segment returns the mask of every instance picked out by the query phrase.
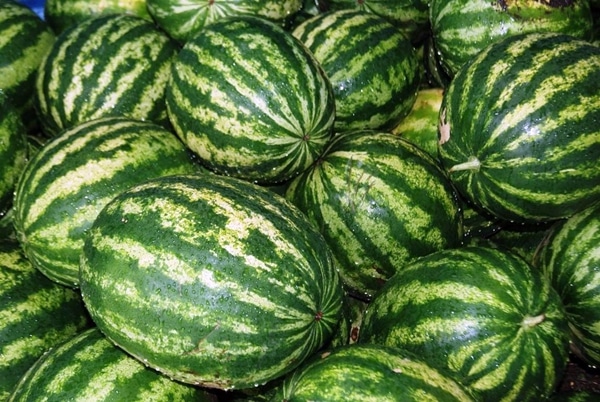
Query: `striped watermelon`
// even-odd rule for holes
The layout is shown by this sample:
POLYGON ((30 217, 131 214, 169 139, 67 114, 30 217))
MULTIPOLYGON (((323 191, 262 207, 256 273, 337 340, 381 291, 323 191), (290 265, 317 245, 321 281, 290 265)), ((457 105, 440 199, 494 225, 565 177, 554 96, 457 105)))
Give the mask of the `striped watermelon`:
POLYGON ((100 211, 113 197, 130 186, 154 177, 173 174, 197 172, 198 168, 191 158, 188 151, 173 133, 153 123, 138 121, 123 117, 106 117, 77 125, 55 137, 42 148, 26 165, 16 189, 14 203, 14 222, 17 233, 27 256, 37 268, 54 281, 70 286, 77 286, 79 273, 79 258, 85 235, 100 211))
POLYGON ((434 159, 438 160, 438 123, 440 107, 443 99, 444 89, 437 87, 428 87, 419 89, 414 105, 406 117, 402 119, 396 127, 392 129, 392 133, 399 135, 418 146, 431 155, 434 159))
POLYGON ((180 138, 193 150, 208 167, 220 173, 263 183, 286 181, 309 167, 321 152, 332 135, 335 106, 331 85, 316 60, 297 39, 277 25, 256 17, 230 17, 211 24, 202 34, 187 42, 173 63, 171 79, 167 88, 167 104, 170 120, 180 138))
POLYGON ((399 349, 373 344, 358 344, 337 348, 323 352, 295 371, 284 382, 275 400, 284 401, 347 401, 408 402, 441 401, 446 402, 457 401, 476 401, 467 390, 446 374, 432 367, 411 354, 399 349))
POLYGON ((554 32, 570 35, 580 39, 590 39, 592 34, 592 15, 589 0, 537 1, 532 0, 516 2, 501 0, 490 1, 486 0, 432 0, 430 10, 430 17, 432 33, 436 49, 440 56, 440 60, 447 73, 452 76, 458 72, 459 68, 486 47, 506 37, 518 34, 537 32, 554 32))
POLYGON ((600 203, 576 214, 564 221, 559 222, 553 228, 541 249, 537 264, 551 282, 563 301, 569 321, 572 341, 571 345, 574 352, 590 364, 596 365, 600 364, 600 274, 599 270, 600 262, 600 203))
POLYGON ((0 238, 0 400, 5 401, 19 380, 36 360, 49 349, 69 339, 83 329, 89 327, 91 323, 78 292, 51 281, 34 268, 24 255, 18 242, 0 238))
POLYGON ((55 35, 50 28, 47 23, 26 6, 13 1, 1 1, 0 6, 0 92, 7 96, 12 104, 22 116, 28 130, 33 131, 38 129, 34 106, 35 81, 37 70, 43 59, 52 46, 55 40, 55 35))
POLYGON ((352 10, 341 10, 318 15, 298 25, 292 32, 294 36, 304 43, 320 63, 332 84, 335 97, 336 108, 335 127, 337 132, 359 129, 389 130, 396 126, 410 111, 415 101, 421 78, 418 59, 412 45, 399 29, 386 20, 372 13, 352 10))
POLYGON ((44 18, 56 34, 59 34, 71 26, 89 18, 114 13, 121 13, 133 15, 144 18, 150 21, 152 20, 146 5, 146 0, 47 0, 43 1, 44 18))
POLYGON ((474 392, 484 401, 540 401, 552 394, 566 367, 568 352, 567 322, 563 306, 558 295, 538 270, 531 268, 524 260, 511 253, 490 247, 466 246, 458 249, 441 251, 422 258, 397 273, 376 296, 369 306, 362 324, 359 342, 364 343, 376 343, 404 349, 415 354, 434 367, 450 372, 454 378, 474 392))
POLYGON ((19 112, 13 105, 11 99, 4 95, 0 89, 0 217, 4 215, 10 207, 12 203, 13 192, 19 177, 26 163, 28 151, 25 126, 23 122, 22 116, 19 112))
POLYGON ((303 211, 324 236, 339 263, 342 279, 351 293, 358 297, 368 299, 379 289, 386 280, 414 259, 442 249, 459 246, 462 239, 462 224, 458 201, 448 179, 429 155, 409 142, 394 134, 366 131, 357 131, 337 135, 324 154, 315 165, 297 178, 289 186, 285 196, 303 211))
POLYGON ((203 28, 212 23, 228 17, 246 15, 260 17, 281 23, 287 18, 291 17, 302 8, 303 0, 270 0, 266 1, 248 0, 220 1, 158 0, 146 0, 149 12, 159 26, 167 32, 170 36, 183 43, 188 41, 201 32, 203 28))
POLYGON ((36 83, 36 106, 43 130, 48 136, 52 136, 79 123, 101 117, 121 115, 140 120, 147 120, 168 126, 164 94, 173 58, 178 51, 177 44, 150 22, 140 17, 123 14, 111 14, 88 19, 71 27, 58 36, 46 57, 41 63, 36 83))
POLYGON ((222 389, 251 388, 277 378, 292 370, 329 340, 341 316, 342 290, 330 251, 320 235, 300 212, 283 198, 266 189, 239 179, 211 174, 170 176, 151 180, 122 192, 100 212, 85 241, 81 266, 81 289, 84 301, 98 327, 114 342, 143 362, 177 380, 222 389))
POLYGON ((442 161, 458 191, 476 207, 506 221, 533 222, 564 218, 600 200, 600 170, 597 165, 600 153, 600 48, 569 36, 551 33, 517 35, 506 38, 483 51, 459 72, 445 93, 440 114, 440 154, 442 161))
POLYGON ((329 1, 315 0, 321 3, 325 3, 324 8, 330 11, 348 9, 357 9, 366 12, 372 13, 384 18, 400 28, 405 36, 410 39, 412 43, 416 44, 420 43, 429 32, 429 2, 424 0, 397 0, 393 1, 385 0, 327 0, 329 1))
POLYGON ((116 401, 139 402, 202 402, 217 401, 216 397, 205 390, 176 382, 148 368, 115 346, 96 328, 91 328, 73 337, 56 348, 45 354, 31 367, 20 381, 10 398, 9 402, 42 401, 50 400, 59 401, 80 401, 111 402, 116 401))

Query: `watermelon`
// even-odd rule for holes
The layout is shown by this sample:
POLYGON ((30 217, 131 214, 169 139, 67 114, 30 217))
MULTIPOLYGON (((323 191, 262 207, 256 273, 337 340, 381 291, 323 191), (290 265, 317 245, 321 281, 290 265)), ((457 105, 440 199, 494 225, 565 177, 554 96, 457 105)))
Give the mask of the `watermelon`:
POLYGON ((390 131, 393 133, 399 135, 418 146, 431 155, 433 158, 438 159, 438 123, 440 107, 443 99, 444 89, 437 87, 428 87, 419 89, 415 102, 407 116, 401 120, 399 124, 390 131))
POLYGON ((170 36, 183 43, 188 41, 201 32, 204 27, 223 18, 244 15, 256 16, 270 20, 276 23, 282 23, 301 9, 303 5, 303 0, 270 0, 266 1, 246 0, 224 1, 154 0, 147 0, 147 7, 149 12, 159 26, 167 32, 170 36))
POLYGON ((81 22, 86 19, 108 14, 117 13, 121 13, 133 15, 144 18, 150 21, 152 20, 146 5, 146 0, 47 0, 43 1, 44 18, 55 33, 59 34, 71 26, 81 22))
POLYGON ((77 287, 79 280, 79 258, 86 233, 100 211, 113 197, 130 186, 154 177, 182 173, 193 173, 199 170, 187 149, 173 133, 156 124, 123 117, 105 117, 79 124, 53 138, 27 163, 16 189, 13 208, 15 229, 27 256, 37 268, 54 281, 68 286, 77 287))
POLYGON ((564 303, 569 323, 572 342, 572 351, 589 364, 596 365, 600 364, 600 273, 598 269, 600 262, 600 203, 574 215, 568 219, 555 224, 548 236, 540 251, 537 264, 555 288, 564 303))
POLYGON ((430 10, 431 30, 436 49, 440 56, 440 60, 446 72, 451 76, 455 75, 461 66, 486 47, 509 36, 537 32, 552 32, 565 34, 584 40, 590 39, 592 35, 592 14, 589 0, 539 1, 530 0, 515 2, 503 0, 492 1, 482 0, 432 0, 430 10))
POLYGON ((168 120, 164 96, 172 62, 179 49, 176 43, 149 21, 137 16, 122 14, 109 14, 87 19, 62 32, 58 37, 40 65, 35 88, 35 104, 44 134, 51 137, 79 123, 106 116, 124 116, 135 119, 151 121, 168 127, 168 120))
POLYGON ((264 19, 244 16, 222 19, 205 28, 202 34, 187 42, 174 61, 166 96, 169 118, 176 132, 187 146, 198 155, 205 165, 218 173, 264 184, 283 182, 292 178, 310 166, 322 151, 332 135, 335 106, 333 91, 330 83, 315 58, 296 38, 279 26, 264 19))
POLYGON ((321 353, 288 376, 281 387, 275 400, 284 401, 410 401, 414 402, 433 401, 475 401, 472 395, 462 386, 445 373, 439 371, 411 354, 399 349, 375 344, 357 344, 332 349, 321 353))
POLYGON ((452 250, 445 250, 428 255, 405 267, 389 280, 368 307, 361 328, 359 343, 375 343, 404 349, 415 354, 435 368, 446 370, 459 382, 475 393, 484 401, 540 401, 551 395, 565 371, 568 355, 567 321, 564 308, 559 296, 539 270, 533 268, 517 255, 500 249, 480 246, 466 246, 452 250))
POLYGON ((193 175, 176 175, 154 179, 132 187, 114 198, 100 213, 88 233, 83 249, 80 274, 83 299, 98 327, 115 343, 144 363, 178 381, 214 388, 231 390, 255 387, 282 376, 299 365, 329 340, 340 319, 343 292, 331 253, 323 239, 301 212, 282 197, 255 184, 236 178, 205 173, 193 175))
POLYGON ((321 158, 308 170, 291 182, 285 196, 306 214, 312 223, 323 235, 339 263, 340 274, 349 292, 358 298, 370 299, 392 275, 414 259, 442 249, 460 246, 462 239, 462 222, 458 200, 449 180, 433 159, 418 147, 398 136, 389 133, 366 131, 355 131, 337 135, 321 158))
POLYGON ((0 6, 0 92, 7 96, 13 106, 22 117, 28 131, 34 131, 38 129, 34 106, 35 82, 37 70, 43 59, 55 41, 55 35, 45 21, 44 21, 29 8, 14 1, 1 1, 0 6))
POLYGON ((527 222, 531 223, 565 218, 599 200, 600 196, 600 170, 597 166, 600 152, 600 48, 571 36, 553 33, 536 33, 510 36, 492 45, 473 59, 456 75, 445 93, 441 106, 439 128, 440 135, 439 146, 441 160, 458 191, 477 208, 506 221, 527 222))
POLYGON ((14 240, 0 239, 0 400, 5 401, 19 380, 43 353, 69 339, 92 324, 78 292, 51 281, 35 268, 25 256, 18 242, 14 240))
POLYGON ((352 9, 372 13, 386 19, 402 30, 403 34, 410 39, 413 44, 419 44, 429 33, 429 2, 422 0, 397 0, 393 1, 379 0, 332 0, 324 1, 318 0, 319 3, 325 3, 324 8, 329 11, 352 9))
POLYGON ((91 328, 71 338, 42 356, 24 375, 10 397, 9 402, 41 401, 45 400, 68 401, 111 401, 199 402, 217 401, 214 395, 203 389, 176 382, 145 366, 114 345, 96 328, 91 328))
POLYGON ((410 42, 397 27, 376 14, 352 10, 341 10, 320 14, 298 25, 292 32, 314 55, 329 78, 333 87, 336 105, 335 128, 337 132, 360 129, 388 130, 396 126, 410 111, 415 101, 421 78, 418 59, 415 50, 410 42))
POLYGON ((14 106, 10 98, 4 95, 0 89, 0 217, 6 214, 12 204, 13 192, 19 177, 27 161, 28 151, 25 126, 23 122, 22 116, 14 106))

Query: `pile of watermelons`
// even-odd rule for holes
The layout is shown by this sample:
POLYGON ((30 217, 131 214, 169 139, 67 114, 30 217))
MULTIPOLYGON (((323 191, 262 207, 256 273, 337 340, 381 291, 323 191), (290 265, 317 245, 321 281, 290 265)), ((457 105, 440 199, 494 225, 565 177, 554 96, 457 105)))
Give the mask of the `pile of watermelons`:
POLYGON ((600 176, 600 3, 596 0, 525 1, 443 0, 422 1, 288 0, 189 1, 177 0, 85 1, 48 0, 36 9, 11 0, 0 0, 0 400, 17 401, 588 401, 600 400, 600 176))

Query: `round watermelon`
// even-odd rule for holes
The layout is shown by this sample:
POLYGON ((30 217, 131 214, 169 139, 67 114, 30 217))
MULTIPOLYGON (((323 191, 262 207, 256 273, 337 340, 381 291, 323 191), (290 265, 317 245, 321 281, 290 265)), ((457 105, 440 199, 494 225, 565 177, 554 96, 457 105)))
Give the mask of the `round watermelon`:
POLYGON ((176 132, 187 146, 198 155, 205 165, 218 173, 264 184, 286 181, 308 168, 319 155, 332 135, 335 106, 334 96, 330 83, 316 59, 296 38, 279 26, 264 19, 246 16, 222 19, 205 28, 202 33, 187 42, 173 63, 171 77, 167 90, 167 105, 170 120, 176 132))
POLYGON ((335 128, 337 132, 360 129, 389 130, 396 126, 410 111, 416 99, 421 79, 418 58, 412 44, 400 30, 385 19, 375 14, 357 10, 342 10, 320 14, 298 25, 292 32, 314 55, 331 81, 336 102, 335 128))
POLYGON ((593 23, 590 0, 534 1, 478 0, 432 0, 430 10, 431 31, 434 43, 442 65, 448 75, 454 76, 462 66, 482 50, 488 46, 509 36, 530 33, 552 32, 565 34, 583 40, 591 40, 593 23))
POLYGON ((89 120, 109 116, 123 116, 139 120, 150 121, 169 127, 164 96, 172 61, 179 49, 177 44, 151 22, 141 17, 121 13, 92 17, 71 26, 60 34, 41 63, 37 77, 35 103, 42 129, 47 136, 52 137, 64 130, 89 120))
POLYGON ((476 400, 465 388, 444 372, 441 372, 409 353, 400 349, 374 344, 357 344, 336 348, 321 352, 286 378, 279 390, 275 400, 284 401, 371 401, 392 402, 401 401, 412 402, 433 401, 456 402, 470 402, 476 400))
POLYGON ((439 149, 442 163, 459 192, 476 207, 506 221, 535 222, 565 218, 600 200, 600 170, 597 165, 600 153, 600 47, 567 35, 552 33, 536 33, 511 36, 490 46, 462 68, 446 90, 440 110, 439 129, 439 149))
POLYGON ((457 249, 440 251, 426 256, 407 266, 390 279, 369 305, 362 324, 359 342, 380 344, 400 348, 413 353, 435 368, 450 372, 452 377, 475 393, 482 401, 541 401, 552 394, 565 371, 568 355, 568 326, 564 308, 559 296, 542 274, 516 255, 504 250, 485 246, 465 246, 457 249))

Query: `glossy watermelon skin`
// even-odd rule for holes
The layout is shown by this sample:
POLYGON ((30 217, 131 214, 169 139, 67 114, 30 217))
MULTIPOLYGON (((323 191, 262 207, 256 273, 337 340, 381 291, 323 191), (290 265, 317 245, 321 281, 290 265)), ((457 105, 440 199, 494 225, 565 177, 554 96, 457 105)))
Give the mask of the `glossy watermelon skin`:
POLYGON ((152 21, 152 18, 147 10, 146 0, 75 0, 43 0, 44 19, 56 34, 59 34, 71 26, 83 21, 85 19, 113 13, 122 13, 137 16, 152 21))
POLYGON ((35 82, 37 70, 43 59, 55 41, 55 35, 46 22, 41 19, 29 8, 15 1, 2 1, 0 6, 0 86, 3 95, 9 98, 12 105, 22 117, 28 131, 34 131, 38 129, 34 107, 35 82))
POLYGON ((284 20, 291 17, 301 9, 303 4, 303 0, 244 0, 222 1, 196 1, 174 0, 147 0, 147 7, 149 12, 158 25, 172 37, 180 42, 185 43, 201 32, 206 26, 223 18, 248 15, 267 19, 275 23, 283 24, 284 20))
POLYGON ((600 364, 600 331, 598 330, 600 297, 600 276, 598 272, 600 244, 600 203, 574 215, 568 219, 554 225, 543 244, 538 259, 538 265, 560 296, 564 303, 569 323, 573 352, 590 364, 595 365, 600 364))
POLYGON ((462 386, 446 374, 438 371, 411 354, 396 348, 373 344, 357 344, 335 348, 322 352, 287 377, 276 396, 277 400, 292 401, 321 401, 325 400, 336 401, 407 401, 418 402, 427 400, 438 401, 475 401, 471 394, 462 386))
POLYGON ((331 254, 322 237, 293 205, 271 191, 239 179, 211 174, 178 175, 155 179, 126 190, 110 202, 98 216, 84 244, 81 268, 81 289, 85 303, 95 322, 111 340, 141 361, 179 381, 222 389, 252 388, 282 376, 299 365, 329 340, 341 316, 342 288, 331 254))
POLYGON ((10 402, 54 399, 52 400, 75 401, 93 400, 98 401, 111 401, 202 402, 217 401, 216 397, 205 390, 176 382, 145 366, 111 343, 98 328, 91 328, 71 338, 42 356, 27 372, 19 382, 9 400, 10 402))
POLYGON ((33 156, 24 168, 15 192, 13 207, 15 229, 27 256, 38 269, 53 280, 66 286, 77 287, 79 282, 79 260, 85 236, 99 212, 113 197, 134 184, 159 176, 197 172, 199 168, 187 149, 173 133, 156 124, 122 117, 105 117, 76 125, 55 137, 33 156))
POLYGON ((134 119, 154 122, 169 127, 164 95, 172 61, 179 49, 177 44, 151 22, 141 17, 124 14, 110 14, 87 19, 69 28, 59 35, 40 66, 36 81, 35 104, 44 134, 51 137, 79 123, 107 116, 124 116, 134 119))
POLYGON ((207 167, 219 173, 265 184, 281 182, 291 179, 310 166, 322 151, 332 135, 335 106, 331 85, 315 58, 297 39, 277 25, 263 19, 254 17, 230 17, 211 24, 202 34, 187 42, 173 63, 171 77, 167 90, 167 104, 170 120, 176 132, 185 144, 196 153, 207 167))
POLYGON ((552 32, 566 34, 582 40, 589 40, 592 36, 592 14, 589 0, 570 0, 562 2, 543 2, 531 0, 525 0, 514 2, 507 1, 463 0, 432 0, 430 10, 430 16, 432 35, 442 66, 451 77, 457 73, 460 67, 482 50, 493 43, 509 36, 530 33, 552 32))
POLYGON ((460 246, 462 238, 462 217, 456 194, 448 179, 433 159, 418 147, 396 135, 387 133, 367 131, 357 131, 337 135, 323 155, 315 165, 290 183, 285 196, 306 214, 315 227, 322 233, 332 250, 339 264, 341 276, 348 291, 357 297, 369 300, 395 272, 402 270, 404 265, 417 258, 442 249, 460 246))
POLYGON ((422 258, 406 267, 389 280, 369 306, 362 323, 359 342, 382 344, 407 350, 440 370, 448 370, 454 378, 478 395, 481 400, 500 401, 540 401, 553 393, 565 369, 568 356, 568 340, 566 315, 560 298, 539 270, 533 268, 515 254, 491 247, 477 246, 464 246, 457 249, 441 251, 422 258))
POLYGON ((466 65, 454 79, 445 93, 440 114, 440 156, 445 169, 460 193, 476 207, 504 220, 530 223, 565 218, 600 199, 600 171, 597 167, 597 161, 600 156, 600 130, 597 123, 600 119, 600 48, 569 36, 551 33, 512 36, 492 45, 466 65))
POLYGON ((330 80, 334 91, 336 105, 335 128, 336 132, 361 129, 388 130, 397 125, 409 112, 414 104, 421 79, 418 59, 413 46, 400 29, 378 15, 358 10, 340 10, 320 14, 298 25, 292 32, 315 56, 330 80))
POLYGON ((20 245, 16 240, 0 239, 0 399, 6 401, 15 386, 31 365, 48 350, 66 341, 76 334, 92 325, 79 293, 74 290, 52 282, 33 266, 24 254, 20 245))
POLYGON ((417 45, 428 35, 429 25, 429 6, 428 2, 420 0, 398 0, 394 1, 380 0, 330 0, 327 2, 316 1, 319 3, 324 3, 323 8, 328 11, 351 9, 375 14, 389 21, 400 29, 405 36, 410 39, 413 44, 417 45))

